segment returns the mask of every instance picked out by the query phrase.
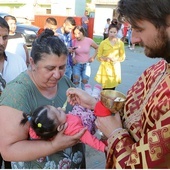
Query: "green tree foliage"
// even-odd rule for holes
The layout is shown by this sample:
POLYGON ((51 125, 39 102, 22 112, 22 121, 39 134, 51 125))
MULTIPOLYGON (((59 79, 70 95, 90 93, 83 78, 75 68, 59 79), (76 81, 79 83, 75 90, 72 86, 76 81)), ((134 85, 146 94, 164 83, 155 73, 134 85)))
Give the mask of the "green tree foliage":
POLYGON ((91 0, 86 0, 86 3, 91 3, 91 0))

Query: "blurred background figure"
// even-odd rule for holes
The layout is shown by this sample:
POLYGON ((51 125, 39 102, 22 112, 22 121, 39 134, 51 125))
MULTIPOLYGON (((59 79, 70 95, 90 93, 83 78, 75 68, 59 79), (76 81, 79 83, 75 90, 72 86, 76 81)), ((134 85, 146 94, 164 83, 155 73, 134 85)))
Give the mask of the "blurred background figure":
POLYGON ((56 32, 58 37, 63 41, 67 48, 69 52, 68 56, 67 57, 67 62, 65 74, 71 81, 72 77, 72 69, 73 65, 72 56, 73 49, 72 48, 72 31, 76 25, 76 22, 73 17, 67 17, 64 22, 62 26, 63 27, 58 28, 56 32))
MULTIPOLYGON (((0 95, 5 88, 7 83, 8 83, 17 77, 19 74, 27 69, 26 63, 24 62, 23 58, 16 54, 12 53, 9 52, 5 50, 7 46, 9 33, 10 32, 10 28, 8 24, 5 20, 4 18, 0 17, 0 35, 1 33, 0 40, 0 95)), ((2 164, 3 165, 5 169, 11 169, 11 162, 5 161, 3 161, 3 159, 1 155, 0 156, 0 168, 2 168, 2 164)))
POLYGON ((115 18, 112 18, 114 19, 110 22, 112 23, 110 24, 117 25, 118 30, 117 34, 117 38, 121 39, 124 43, 124 25, 122 23, 118 22, 119 21, 115 18))
POLYGON ((126 39, 128 30, 129 24, 128 22, 123 22, 124 28, 123 33, 123 37, 122 39, 125 43, 126 39))
POLYGON ((26 63, 28 67, 29 63, 29 55, 25 40, 21 33, 16 32, 17 24, 16 26, 17 21, 15 17, 11 15, 8 15, 3 18, 7 21, 7 22, 9 26, 9 32, 8 41, 6 49, 6 51, 10 52, 14 54, 16 54, 22 57, 26 63))
POLYGON ((110 24, 111 20, 109 17, 106 21, 108 22, 105 24, 103 36, 103 40, 106 40, 104 39, 108 38, 108 28, 110 24))
POLYGON ((55 33, 56 33, 57 27, 57 20, 53 17, 48 17, 45 22, 44 27, 45 28, 40 28, 37 34, 38 37, 45 29, 49 29, 53 31, 55 33))
POLYGON ((75 49, 75 56, 73 53, 73 82, 77 88, 81 83, 81 88, 84 89, 84 85, 87 84, 91 75, 91 63, 94 61, 97 54, 98 45, 92 39, 88 37, 85 37, 85 31, 83 27, 81 26, 76 26, 73 31, 75 38, 72 43, 74 47, 77 47, 77 49, 75 49), (90 49, 91 47, 95 50, 94 55, 93 53, 91 57, 90 55, 90 49))
POLYGON ((84 28, 85 32, 85 36, 88 37, 88 25, 89 21, 88 16, 88 12, 86 9, 84 15, 82 18, 82 27, 84 28))
POLYGON ((131 43, 132 33, 132 29, 130 24, 128 27, 127 38, 128 36, 128 47, 130 50, 134 50, 135 48, 135 44, 133 44, 131 43))

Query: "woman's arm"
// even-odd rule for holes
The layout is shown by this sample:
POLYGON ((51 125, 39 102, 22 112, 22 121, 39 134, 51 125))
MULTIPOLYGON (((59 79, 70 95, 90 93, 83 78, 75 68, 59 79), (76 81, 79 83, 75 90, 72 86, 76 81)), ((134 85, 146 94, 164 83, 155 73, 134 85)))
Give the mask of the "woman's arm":
POLYGON ((89 109, 94 110, 95 106, 97 102, 97 100, 93 97, 91 96, 83 90, 82 89, 74 88, 69 88, 66 93, 66 94, 68 97, 68 102, 72 105, 78 104, 89 109))
POLYGON ((73 136, 67 136, 63 134, 63 131, 58 134, 52 141, 34 140, 28 140, 28 131, 29 125, 27 124, 24 126, 20 125, 20 122, 23 117, 22 112, 13 108, 5 106, 0 106, 0 142, 1 154, 4 159, 8 161, 29 161, 34 160, 41 157, 47 156, 56 152, 57 152, 74 145, 78 142, 80 138, 84 133, 86 129, 84 129, 75 135, 73 136))

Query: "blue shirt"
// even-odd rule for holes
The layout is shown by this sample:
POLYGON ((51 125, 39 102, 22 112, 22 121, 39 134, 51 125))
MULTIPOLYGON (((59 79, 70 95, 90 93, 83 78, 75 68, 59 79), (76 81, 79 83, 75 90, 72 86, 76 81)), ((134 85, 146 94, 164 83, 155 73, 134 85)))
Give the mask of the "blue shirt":
MULTIPOLYGON (((67 48, 72 47, 72 37, 71 33, 65 33, 63 34, 61 30, 61 28, 58 28, 56 32, 57 32, 59 38, 63 41, 67 48)), ((71 66, 73 65, 72 56, 72 55, 70 52, 67 59, 67 64, 71 66)))

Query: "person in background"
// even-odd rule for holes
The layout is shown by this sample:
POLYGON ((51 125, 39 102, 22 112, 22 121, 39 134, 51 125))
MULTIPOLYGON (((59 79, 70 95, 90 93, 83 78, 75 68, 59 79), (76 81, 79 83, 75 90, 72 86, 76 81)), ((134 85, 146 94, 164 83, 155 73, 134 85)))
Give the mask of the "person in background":
MULTIPOLYGON (((27 125, 24 127, 20 126, 19 123, 23 117, 22 113, 30 114, 38 107, 44 105, 51 105, 55 107, 62 107, 67 99, 66 94, 66 90, 70 87, 74 87, 73 83, 64 75, 66 66, 68 51, 63 42, 56 36, 52 30, 47 29, 33 42, 30 57, 30 66, 28 70, 22 73, 16 78, 8 84, 1 94, 0 107, 0 136, 1 156, 7 161, 15 162, 12 168, 25 169, 49 169, 50 167, 53 169, 59 169, 66 168, 68 169, 81 168, 85 169, 85 148, 83 144, 78 142, 79 140, 87 128, 85 128, 73 136, 67 136, 63 134, 63 132, 67 125, 66 123, 63 131, 59 132, 52 141, 34 140, 27 140, 29 136, 29 126, 27 125), (36 162, 37 159, 46 156, 50 159, 43 162, 36 162)), ((72 110, 72 106, 68 104, 66 108, 66 112, 72 110)))
POLYGON ((108 38, 102 41, 99 46, 97 56, 98 61, 99 59, 100 64, 97 72, 95 78, 96 81, 102 85, 103 90, 115 90, 116 86, 118 86, 121 82, 121 67, 120 62, 122 62, 125 60, 125 56, 124 43, 118 38, 117 37, 118 29, 118 25, 115 23, 111 24, 110 25, 108 29, 108 38))
POLYGON ((64 22, 62 26, 63 27, 58 28, 56 32, 57 32, 57 36, 62 40, 67 47, 69 51, 68 57, 67 58, 67 62, 65 74, 71 81, 72 77, 72 71, 73 73, 72 69, 73 65, 72 54, 73 50, 72 47, 72 31, 76 25, 76 23, 73 17, 67 17, 64 22))
MULTIPOLYGON (((115 116, 97 117, 96 124, 98 128, 102 131, 107 138, 108 147, 107 156, 106 169, 168 169, 170 166, 169 156, 170 158, 170 88, 170 21, 170 0, 136 0, 120 0, 118 4, 118 18, 128 21, 132 26, 132 43, 139 43, 144 49, 144 54, 150 58, 160 58, 160 60, 155 64, 146 69, 139 78, 132 86, 127 93, 124 109, 124 113, 120 118, 120 113, 115 113, 115 116)), ((94 109, 96 104, 96 100, 80 89, 69 89, 66 94, 72 96, 70 99, 70 104, 79 104, 90 109, 94 109)))
MULTIPOLYGON (((24 62, 23 58, 22 58, 16 54, 13 54, 9 52, 5 51, 8 42, 8 38, 10 30, 8 23, 1 17, 0 18, 0 56, 0 95, 5 88, 7 83, 8 83, 18 76, 19 74, 27 69, 26 63, 24 62)), ((7 169, 11 169, 11 163, 7 161, 4 161, 4 168, 7 169)), ((0 154, 0 168, 2 168, 3 160, 0 154)))
POLYGON ((113 18, 113 21, 112 19, 111 24, 116 25, 117 25, 118 28, 117 37, 123 41, 124 43, 124 27, 123 23, 120 22, 116 19, 118 18, 113 18))
POLYGON ((123 22, 124 27, 123 34, 123 39, 125 43, 125 38, 126 38, 129 25, 129 23, 127 22, 123 22))
POLYGON ((111 19, 109 18, 105 21, 107 22, 104 28, 104 30, 103 37, 104 35, 103 39, 104 41, 107 37, 108 39, 108 28, 110 24, 111 19))
POLYGON ((85 36, 85 31, 83 27, 81 26, 76 26, 73 31, 75 38, 73 41, 73 47, 77 47, 73 55, 73 64, 74 62, 73 69, 73 82, 77 88, 78 87, 79 87, 81 81, 81 88, 84 89, 84 85, 88 83, 91 73, 91 68, 90 63, 92 63, 94 61, 97 54, 98 45, 93 41, 93 39, 86 37, 85 36), (91 57, 90 54, 90 50, 91 46, 95 51, 93 55, 91 57))
POLYGON ((135 48, 135 44, 132 44, 131 42, 132 34, 132 30, 131 25, 129 25, 128 30, 128 47, 130 50, 134 50, 135 48))
POLYGON ((82 27, 84 28, 85 32, 85 36, 88 37, 88 22, 89 24, 88 12, 89 11, 85 10, 84 15, 81 19, 82 23, 82 27))
POLYGON ((129 24, 127 33, 128 37, 127 35, 128 43, 128 48, 132 47, 131 46, 131 43, 132 31, 131 25, 129 24))
POLYGON ((21 34, 21 33, 16 32, 17 25, 17 21, 15 17, 11 15, 8 15, 3 18, 7 21, 7 22, 9 26, 10 30, 8 38, 8 42, 7 44, 6 51, 16 54, 22 57, 26 63, 28 67, 29 63, 29 54, 25 41, 24 37, 21 34))
POLYGON ((40 28, 37 33, 37 37, 38 36, 46 29, 49 29, 53 31, 55 33, 56 33, 57 27, 57 20, 53 17, 48 17, 45 21, 44 28, 40 28))

